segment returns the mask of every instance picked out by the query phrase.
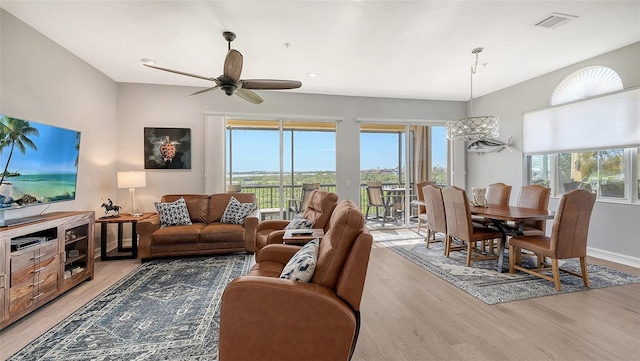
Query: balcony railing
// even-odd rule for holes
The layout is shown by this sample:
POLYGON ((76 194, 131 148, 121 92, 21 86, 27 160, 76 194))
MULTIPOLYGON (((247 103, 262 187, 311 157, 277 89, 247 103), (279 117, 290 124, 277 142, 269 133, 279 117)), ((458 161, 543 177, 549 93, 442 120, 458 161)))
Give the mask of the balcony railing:
MULTIPOLYGON (((271 185, 242 185, 241 191, 245 193, 255 193, 258 201, 258 209, 271 209, 280 207, 280 203, 279 186, 271 185)), ((302 185, 298 184, 293 186, 289 185, 284 186, 283 191, 283 195, 285 211, 287 211, 288 204, 288 200, 293 199, 301 199, 302 185)), ((366 209, 368 204, 367 185, 362 183, 360 186, 360 209, 366 209)), ((336 186, 335 184, 321 184, 320 189, 331 192, 335 192, 336 186)), ((382 185, 387 187, 397 186, 396 182, 382 185)))

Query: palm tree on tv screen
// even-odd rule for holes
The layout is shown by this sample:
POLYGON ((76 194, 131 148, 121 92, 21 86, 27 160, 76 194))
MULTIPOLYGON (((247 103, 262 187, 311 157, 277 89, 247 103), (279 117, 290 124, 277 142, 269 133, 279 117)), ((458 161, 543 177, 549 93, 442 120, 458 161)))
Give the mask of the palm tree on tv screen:
POLYGON ((27 146, 32 149, 37 150, 37 146, 28 136, 39 136, 39 131, 30 125, 28 121, 26 121, 9 117, 3 117, 0 123, 0 152, 7 147, 10 147, 10 152, 0 180, 0 185, 3 184, 14 150, 17 147, 22 154, 26 154, 27 146))

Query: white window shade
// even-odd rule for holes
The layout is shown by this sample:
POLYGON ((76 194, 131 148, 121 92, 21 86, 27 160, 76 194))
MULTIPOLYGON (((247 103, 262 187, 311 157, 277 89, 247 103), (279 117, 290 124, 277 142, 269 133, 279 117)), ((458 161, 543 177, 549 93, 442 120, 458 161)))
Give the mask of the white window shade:
POLYGON ((640 87, 616 93, 535 111, 523 113, 523 153, 528 154, 539 154, 604 149, 636 147, 640 146, 640 87))

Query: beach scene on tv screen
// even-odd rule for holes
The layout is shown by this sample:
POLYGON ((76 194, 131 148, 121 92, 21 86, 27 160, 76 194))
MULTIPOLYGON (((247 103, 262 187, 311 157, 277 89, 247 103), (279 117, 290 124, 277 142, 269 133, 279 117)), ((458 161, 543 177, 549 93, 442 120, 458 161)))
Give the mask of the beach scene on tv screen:
POLYGON ((0 208, 14 208, 23 206, 75 199, 80 139, 80 132, 31 121, 0 115, 0 208))

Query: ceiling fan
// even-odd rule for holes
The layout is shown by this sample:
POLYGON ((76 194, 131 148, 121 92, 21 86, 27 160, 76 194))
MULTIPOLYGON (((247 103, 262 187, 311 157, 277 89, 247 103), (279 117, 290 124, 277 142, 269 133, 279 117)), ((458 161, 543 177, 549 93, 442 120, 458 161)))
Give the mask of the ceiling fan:
POLYGON ((259 104, 263 102, 262 98, 250 89, 269 90, 274 90, 293 89, 298 88, 302 85, 300 81, 267 79, 240 79, 243 63, 243 58, 241 53, 235 49, 231 49, 231 43, 237 36, 232 32, 223 32, 223 37, 228 43, 228 52, 225 59, 224 65, 223 74, 216 78, 203 76, 165 68, 145 63, 142 65, 152 68, 215 82, 214 86, 188 95, 194 95, 202 93, 218 88, 222 89, 228 96, 235 94, 241 98, 255 104, 259 104))

